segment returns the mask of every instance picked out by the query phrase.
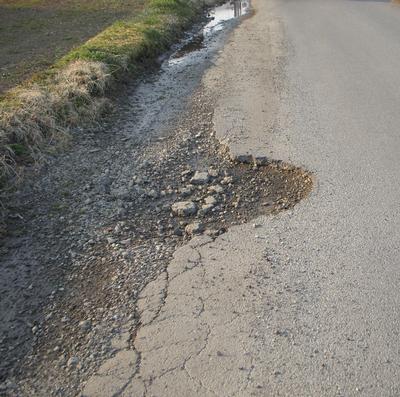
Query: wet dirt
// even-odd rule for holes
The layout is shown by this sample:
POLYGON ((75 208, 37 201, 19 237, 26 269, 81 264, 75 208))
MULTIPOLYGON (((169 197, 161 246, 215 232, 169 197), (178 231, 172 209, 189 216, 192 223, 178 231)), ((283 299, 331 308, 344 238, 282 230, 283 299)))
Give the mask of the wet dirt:
POLYGON ((189 41, 178 50, 171 56, 174 58, 180 58, 191 52, 199 50, 204 47, 204 36, 202 33, 192 37, 189 41))

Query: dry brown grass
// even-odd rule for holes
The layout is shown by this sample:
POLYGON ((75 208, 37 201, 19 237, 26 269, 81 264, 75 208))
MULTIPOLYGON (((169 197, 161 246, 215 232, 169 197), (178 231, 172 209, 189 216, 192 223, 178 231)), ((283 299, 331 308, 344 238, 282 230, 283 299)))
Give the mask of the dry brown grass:
POLYGON ((69 126, 84 122, 94 122, 101 116, 110 109, 110 103, 104 96, 106 88, 110 85, 112 79, 107 66, 103 63, 78 60, 70 64, 58 74, 53 92, 54 100, 54 104, 53 111, 64 126, 69 126))
POLYGON ((15 158, 18 154, 18 149, 27 151, 32 159, 38 159, 44 146, 51 147, 58 146, 68 140, 68 128, 72 126, 86 122, 93 122, 110 109, 110 104, 104 96, 105 90, 112 80, 106 65, 99 62, 77 61, 70 64, 56 76, 54 83, 43 88, 37 85, 16 90, 12 94, 14 104, 0 110, 0 170, 0 177, 4 178, 16 174, 15 158))

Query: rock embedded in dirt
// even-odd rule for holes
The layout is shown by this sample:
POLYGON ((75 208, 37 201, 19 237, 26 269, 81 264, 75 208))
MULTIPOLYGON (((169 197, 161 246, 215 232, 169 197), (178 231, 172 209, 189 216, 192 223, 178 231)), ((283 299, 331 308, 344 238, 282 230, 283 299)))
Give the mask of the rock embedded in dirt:
POLYGON ((186 197, 191 195, 192 193, 192 188, 188 186, 181 188, 179 192, 182 197, 186 197))
POLYGON ((174 214, 178 216, 188 216, 196 214, 197 211, 197 207, 195 203, 191 201, 180 201, 182 202, 177 202, 173 204, 171 208, 173 213, 174 214))
POLYGON ((199 185, 203 185, 208 183, 210 179, 210 176, 208 172, 204 172, 196 171, 194 175, 191 179, 190 181, 192 184, 199 185))
POLYGON ((214 205, 208 204, 204 204, 198 212, 198 216, 201 217, 202 217, 208 214, 214 207, 214 205))
POLYGON ((232 152, 231 156, 231 160, 236 163, 240 163, 249 164, 253 162, 253 156, 250 154, 233 154, 232 152))
POLYGON ((233 183, 233 177, 231 176, 226 176, 226 178, 225 176, 221 182, 222 185, 228 185, 232 183, 233 183))
POLYGON ((207 196, 204 200, 205 204, 213 206, 216 205, 218 201, 215 197, 210 195, 211 196, 207 196))
POLYGON ((148 191, 147 192, 147 196, 152 198, 157 199, 159 196, 158 192, 156 190, 152 189, 148 191))
POLYGON ((182 236, 183 234, 182 230, 178 227, 176 227, 173 232, 174 235, 178 236, 182 236))
POLYGON ((79 324, 80 329, 84 331, 87 331, 91 329, 91 322, 88 320, 82 320, 84 321, 80 321, 79 324))
POLYGON ((260 156, 262 155, 254 157, 254 164, 258 166, 263 165, 267 165, 269 161, 267 156, 260 156))
POLYGON ((191 169, 187 169, 181 172, 181 176, 184 177, 191 175, 193 171, 191 169))
POLYGON ((210 168, 208 171, 209 175, 214 178, 217 178, 219 174, 219 171, 218 170, 214 168, 210 168))
POLYGON ((127 188, 123 187, 117 187, 112 190, 112 196, 117 199, 125 200, 129 198, 129 191, 127 188))
POLYGON ((76 367, 78 365, 79 361, 79 359, 75 356, 73 356, 69 358, 67 362, 67 367, 72 368, 76 367))
POLYGON ((198 222, 194 222, 190 224, 188 224, 185 228, 185 230, 186 234, 191 235, 199 234, 203 232, 204 230, 204 226, 202 223, 198 222))
POLYGON ((219 194, 223 193, 224 189, 221 185, 213 185, 212 187, 211 185, 208 189, 209 192, 214 192, 218 194, 219 194))

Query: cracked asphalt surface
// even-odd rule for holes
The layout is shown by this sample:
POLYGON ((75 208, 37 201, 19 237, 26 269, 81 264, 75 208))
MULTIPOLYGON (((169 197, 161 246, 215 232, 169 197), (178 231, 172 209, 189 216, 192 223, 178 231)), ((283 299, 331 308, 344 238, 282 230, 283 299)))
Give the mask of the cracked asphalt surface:
POLYGON ((250 224, 236 226, 215 240, 197 238, 177 251, 166 271, 142 292, 140 301, 141 325, 134 340, 135 349, 105 363, 97 375, 88 381, 83 395, 160 396, 395 396, 400 394, 399 367, 400 272, 398 267, 400 222, 398 173, 399 165, 399 66, 400 7, 385 1, 256 0, 253 4, 256 13, 236 29, 215 66, 205 78, 205 82, 218 82, 216 87, 209 84, 209 89, 220 93, 214 119, 218 136, 237 153, 262 153, 311 170, 316 176, 317 184, 311 196, 293 209, 271 217, 260 218, 256 229, 250 224))

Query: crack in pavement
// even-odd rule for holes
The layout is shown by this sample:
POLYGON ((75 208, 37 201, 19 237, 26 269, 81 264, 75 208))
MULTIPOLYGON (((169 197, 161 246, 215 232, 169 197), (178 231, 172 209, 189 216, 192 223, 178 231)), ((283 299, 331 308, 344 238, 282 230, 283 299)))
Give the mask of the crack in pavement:
MULTIPOLYGON (((139 294, 138 311, 140 318, 134 344, 140 358, 138 369, 120 395, 127 396, 141 393, 145 396, 234 396, 265 395, 264 379, 275 381, 277 377, 269 372, 272 365, 264 363, 263 351, 269 351, 271 342, 260 332, 253 332, 259 317, 263 316, 266 297, 259 282, 259 274, 265 275, 270 269, 266 268, 265 249, 267 238, 260 239, 260 235, 267 235, 266 222, 257 220, 257 233, 252 225, 244 224, 231 227, 226 233, 213 239, 207 236, 195 237, 176 251, 166 269, 139 294)), ((231 150, 232 158, 247 157, 249 153, 260 155, 265 145, 261 134, 246 138, 243 133, 249 133, 250 117, 253 113, 252 102, 239 105, 240 112, 235 111, 238 105, 235 101, 244 99, 237 92, 227 103, 218 102, 213 116, 217 135, 231 150), (235 116, 243 116, 244 112, 250 112, 243 118, 235 116)), ((275 92, 277 80, 257 68, 255 80, 248 74, 249 85, 258 91, 263 90, 255 106, 261 113, 254 119, 256 135, 259 125, 271 127, 276 121, 270 119, 276 107, 272 97, 265 99, 265 91, 275 92), (257 79, 261 72, 264 88, 257 79), (269 109, 269 114, 262 110, 269 109)), ((259 23, 255 27, 246 20, 238 27, 242 36, 241 46, 249 36, 251 43, 244 54, 258 49, 261 38, 273 36, 279 37, 280 27, 268 19, 266 26, 259 23)), ((216 65, 204 78, 207 90, 226 92, 227 74, 231 68, 226 68, 227 55, 222 54, 216 65)), ((280 69, 281 53, 273 46, 257 57, 266 58, 257 64, 276 74, 280 69)), ((236 52, 235 39, 228 44, 228 55, 236 52)), ((262 18, 256 14, 251 18, 262 18)), ((233 84, 233 91, 238 88, 233 84)), ((278 340, 273 343, 284 343, 278 340)))

